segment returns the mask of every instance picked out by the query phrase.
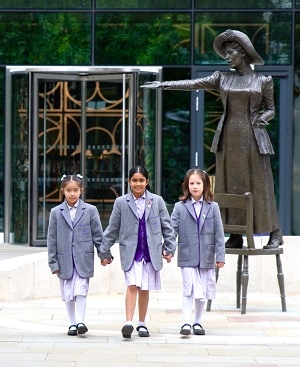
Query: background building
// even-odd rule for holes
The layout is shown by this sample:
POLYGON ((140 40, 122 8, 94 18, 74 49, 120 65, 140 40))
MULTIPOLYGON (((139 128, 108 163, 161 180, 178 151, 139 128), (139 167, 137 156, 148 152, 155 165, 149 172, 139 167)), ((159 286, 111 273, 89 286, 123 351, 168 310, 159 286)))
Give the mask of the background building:
POLYGON ((0 6, 0 147, 0 230, 2 241, 35 245, 45 245, 49 210, 60 202, 60 177, 65 173, 80 173, 84 174, 86 189, 84 198, 98 207, 105 228, 115 197, 125 192, 128 168, 135 163, 145 164, 151 173, 151 183, 153 190, 162 195, 171 210, 180 193, 180 184, 186 170, 195 165, 214 175, 214 155, 208 151, 222 108, 218 95, 214 92, 146 91, 139 88, 141 84, 156 79, 170 80, 195 78, 209 75, 214 71, 229 68, 214 52, 212 45, 215 36, 229 28, 246 32, 266 64, 255 69, 267 75, 272 75, 275 87, 276 117, 272 120, 268 129, 276 154, 271 158, 281 225, 285 235, 300 235, 300 154, 299 121, 300 85, 299 72, 300 0, 234 0, 228 1, 206 0, 2 0, 0 6))

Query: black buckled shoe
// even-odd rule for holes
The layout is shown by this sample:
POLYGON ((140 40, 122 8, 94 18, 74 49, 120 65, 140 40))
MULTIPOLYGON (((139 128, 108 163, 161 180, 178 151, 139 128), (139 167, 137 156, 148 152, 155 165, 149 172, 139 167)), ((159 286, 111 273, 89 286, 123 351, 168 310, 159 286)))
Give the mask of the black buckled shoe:
POLYGON ((243 239, 242 234, 230 234, 230 236, 228 240, 227 240, 225 244, 225 248, 243 248, 243 239))
POLYGON ((125 338, 130 339, 131 337, 131 335, 134 329, 132 325, 128 324, 126 324, 122 327, 121 331, 124 339, 125 338))
POLYGON ((79 323, 78 322, 77 327, 78 334, 85 334, 88 330, 88 329, 84 323, 79 323))
POLYGON ((191 334, 191 325, 186 323, 187 324, 182 325, 180 332, 181 335, 187 336, 191 334))
POLYGON ((75 325, 71 325, 68 330, 68 331, 67 335, 72 336, 76 336, 77 334, 77 326, 75 325))
POLYGON ((141 337, 149 337, 150 335, 148 330, 146 326, 141 326, 143 325, 139 326, 135 329, 138 331, 138 336, 141 337))
POLYGON ((205 331, 201 325, 202 324, 196 323, 194 324, 193 325, 193 331, 194 335, 205 335, 205 331))

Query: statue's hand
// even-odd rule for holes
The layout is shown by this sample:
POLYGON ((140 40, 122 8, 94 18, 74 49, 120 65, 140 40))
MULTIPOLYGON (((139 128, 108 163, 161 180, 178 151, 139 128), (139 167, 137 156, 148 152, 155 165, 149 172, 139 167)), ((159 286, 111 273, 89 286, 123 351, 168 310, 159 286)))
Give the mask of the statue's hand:
POLYGON ((270 124, 266 121, 260 119, 256 119, 258 120, 256 121, 259 128, 262 128, 260 129, 264 128, 270 124))
POLYGON ((139 86, 142 88, 149 88, 153 89, 160 88, 163 86, 161 85, 162 83, 158 81, 153 81, 155 82, 149 82, 144 85, 139 86))

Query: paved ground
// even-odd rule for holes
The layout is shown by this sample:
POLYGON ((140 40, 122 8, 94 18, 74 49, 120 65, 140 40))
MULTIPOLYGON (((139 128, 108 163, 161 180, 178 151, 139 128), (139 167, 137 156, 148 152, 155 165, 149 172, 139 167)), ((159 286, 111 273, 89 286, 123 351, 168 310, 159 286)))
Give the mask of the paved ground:
POLYGON ((20 245, 8 244, 10 245, 0 243, 0 261, 3 260, 14 258, 20 256, 32 254, 42 252, 46 252, 48 248, 44 247, 37 247, 25 245, 20 245))
POLYGON ((14 303, 0 303, 0 367, 17 367, 21 366, 36 367, 86 367, 103 366, 112 367, 116 366, 125 367, 180 367, 193 366, 226 367, 230 366, 243 367, 275 367, 300 366, 300 296, 287 297, 288 312, 281 312, 279 296, 273 295, 249 294, 247 314, 242 316, 235 306, 235 294, 218 294, 218 298, 213 302, 211 312, 204 312, 203 325, 207 335, 183 337, 178 333, 181 325, 180 293, 152 293, 150 302, 147 323, 151 334, 150 338, 139 338, 135 331, 131 340, 122 338, 120 331, 124 317, 124 294, 88 296, 86 323, 90 331, 83 336, 70 337, 66 335, 68 324, 64 305, 60 299, 44 299, 14 303))
MULTIPOLYGON (((276 294, 248 294, 247 314, 243 315, 235 307, 235 294, 218 293, 212 304, 212 311, 204 313, 202 324, 206 331, 206 336, 181 337, 179 331, 181 324, 181 293, 151 292, 147 324, 151 334, 150 338, 139 338, 135 331, 131 340, 123 339, 120 332, 124 319, 124 294, 88 296, 86 316, 86 323, 90 331, 83 336, 70 337, 66 335, 68 326, 67 316, 63 302, 58 298, 41 299, 11 303, 7 302, 0 302, 0 367, 137 367, 185 367, 189 366, 206 367, 281 367, 300 366, 300 295, 287 295, 287 312, 281 312, 280 297, 276 294)), ((46 250, 41 248, 1 245, 0 260, 46 250)))

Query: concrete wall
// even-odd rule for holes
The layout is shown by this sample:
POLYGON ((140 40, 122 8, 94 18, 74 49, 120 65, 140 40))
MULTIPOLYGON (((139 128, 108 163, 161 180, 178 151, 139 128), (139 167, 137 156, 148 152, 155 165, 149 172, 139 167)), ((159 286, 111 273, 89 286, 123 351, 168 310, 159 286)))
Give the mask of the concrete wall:
MULTIPOLYGON (((43 252, 25 255, 0 261, 0 301, 17 301, 60 296, 59 282, 56 276, 52 275, 47 264, 47 252, 43 252)), ((277 278, 276 257, 272 256, 249 256, 249 281, 248 292, 279 294, 277 278)), ((90 282, 90 294, 124 293, 126 290, 123 273, 120 267, 118 244, 111 249, 115 258, 113 263, 105 267, 101 267, 99 258, 95 256, 95 275, 90 282)), ((300 237, 289 236, 284 238, 284 253, 281 257, 285 283, 286 295, 300 295, 300 269, 298 262, 300 255, 300 237)), ((220 272, 217 291, 235 294, 237 255, 227 255, 225 267, 220 272)), ((164 261, 164 267, 161 273, 162 283, 162 291, 169 292, 179 292, 182 286, 180 270, 177 266, 176 256, 169 265, 164 261)), ((267 243, 268 237, 255 237, 256 248, 260 248, 267 243)))

